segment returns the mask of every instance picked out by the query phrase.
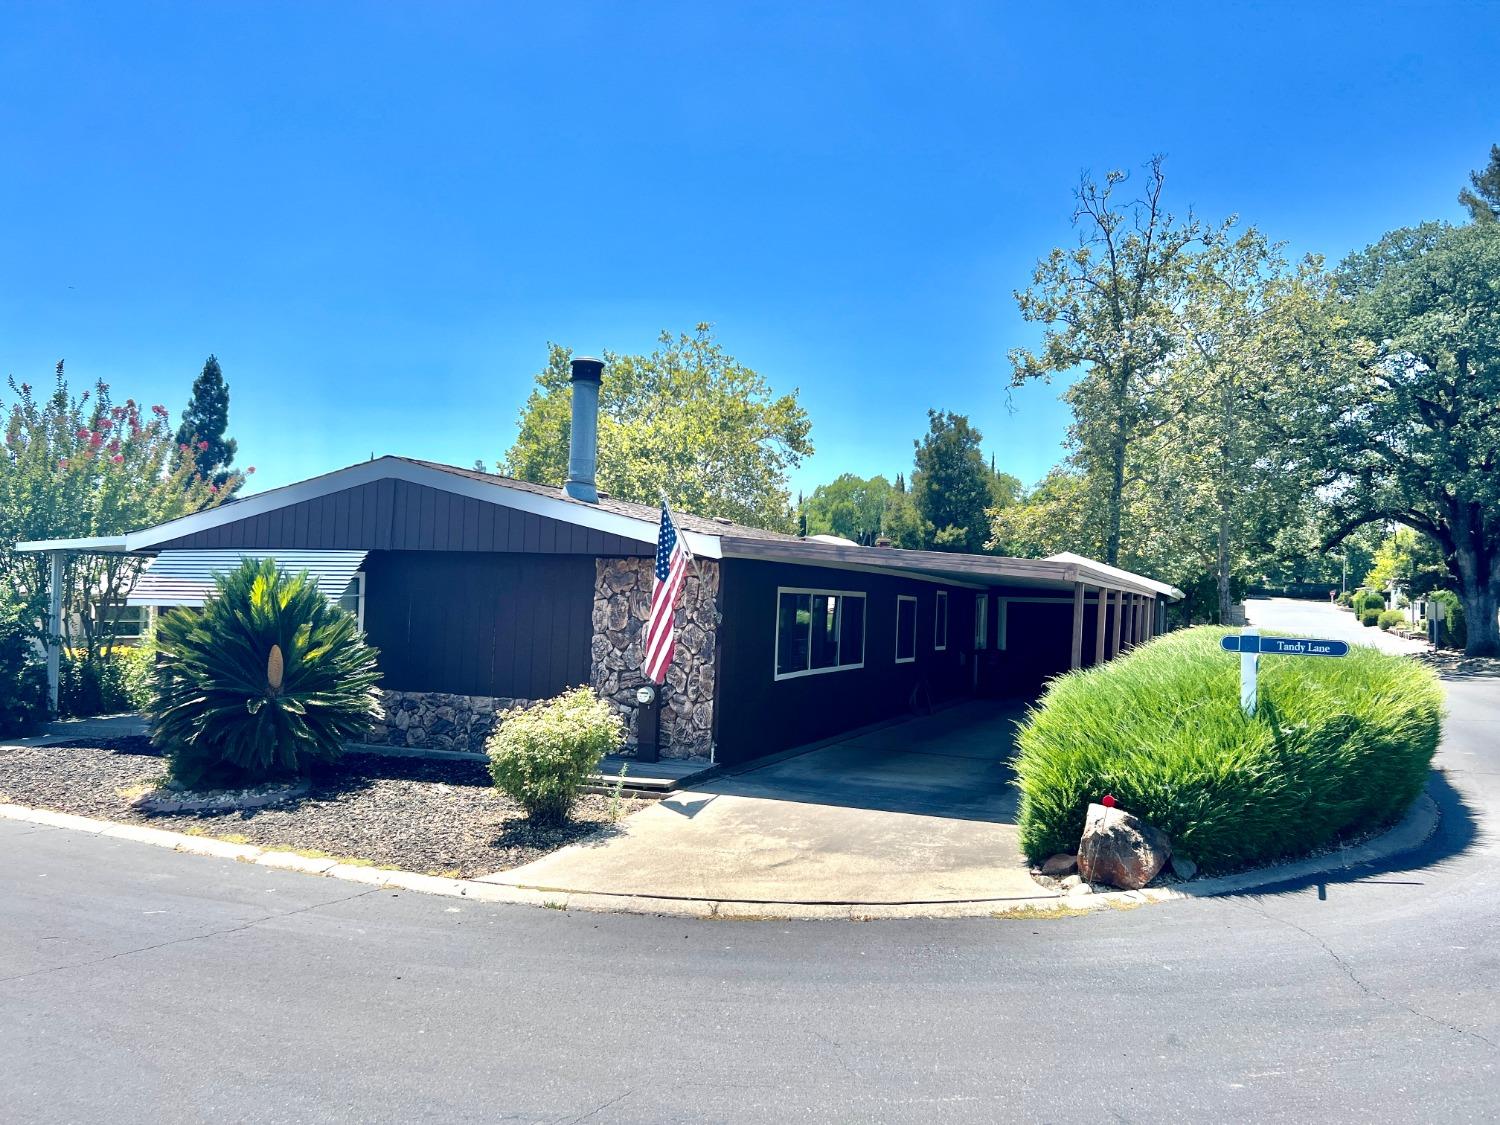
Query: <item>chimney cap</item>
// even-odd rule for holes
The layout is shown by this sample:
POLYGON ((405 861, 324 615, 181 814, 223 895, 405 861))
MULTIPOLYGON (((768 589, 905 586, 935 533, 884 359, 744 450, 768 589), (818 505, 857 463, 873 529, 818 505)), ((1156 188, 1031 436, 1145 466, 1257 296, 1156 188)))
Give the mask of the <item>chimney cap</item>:
POLYGON ((579 357, 571 360, 571 375, 570 382, 587 381, 598 383, 602 382, 603 361, 592 357, 579 357))

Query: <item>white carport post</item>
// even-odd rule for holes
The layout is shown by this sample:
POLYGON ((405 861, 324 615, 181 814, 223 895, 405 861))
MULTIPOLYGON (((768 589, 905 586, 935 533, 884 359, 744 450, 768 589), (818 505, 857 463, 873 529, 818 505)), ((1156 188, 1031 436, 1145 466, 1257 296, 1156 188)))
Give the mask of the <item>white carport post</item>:
POLYGON ((1086 586, 1080 582, 1074 582, 1073 589, 1072 633, 1070 660, 1070 668, 1077 671, 1082 665, 1085 601, 1086 586))
POLYGON ((60 693, 61 648, 63 632, 62 585, 64 552, 57 550, 48 551, 49 567, 49 598, 46 637, 47 653, 47 676, 51 714, 56 717, 59 711, 60 693))

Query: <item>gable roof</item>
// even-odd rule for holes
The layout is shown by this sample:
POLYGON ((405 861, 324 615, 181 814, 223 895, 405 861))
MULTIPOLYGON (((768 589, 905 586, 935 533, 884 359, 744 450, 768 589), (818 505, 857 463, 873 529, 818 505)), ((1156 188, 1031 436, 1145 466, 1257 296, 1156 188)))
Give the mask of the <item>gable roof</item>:
MULTIPOLYGON (((124 535, 18 543, 22 551, 74 550, 101 553, 155 553, 162 546, 201 532, 379 480, 401 480, 552 519, 610 533, 635 542, 654 545, 659 533, 659 507, 601 495, 598 504, 573 499, 558 488, 419 459, 385 456, 271 490, 229 500, 219 506, 124 535)), ((1069 553, 1038 560, 861 546, 812 540, 714 518, 672 512, 692 552, 706 559, 730 557, 892 573, 978 586, 1006 585, 1067 586, 1077 583, 1179 599, 1182 591, 1153 579, 1069 553)))

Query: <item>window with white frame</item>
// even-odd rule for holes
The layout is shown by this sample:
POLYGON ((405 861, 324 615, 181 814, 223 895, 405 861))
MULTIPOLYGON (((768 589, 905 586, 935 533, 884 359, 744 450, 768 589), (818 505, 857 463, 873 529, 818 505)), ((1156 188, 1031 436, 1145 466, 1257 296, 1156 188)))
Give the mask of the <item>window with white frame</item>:
POLYGON ((356 572, 343 592, 336 602, 339 607, 354 615, 359 630, 364 631, 365 576, 364 572, 356 572))
POLYGON ((107 611, 94 604, 93 609, 96 634, 100 636, 108 635, 115 640, 132 640, 145 637, 150 625, 150 608, 146 606, 113 606, 107 611))
POLYGON ((774 676, 775 680, 864 667, 866 600, 863 593, 792 588, 780 588, 778 592, 774 676))
POLYGON ((936 591, 935 600, 934 641, 934 650, 939 651, 946 650, 948 642, 948 620, 949 596, 947 591, 936 591))
POLYGON ((978 593, 975 600, 975 620, 974 647, 976 651, 982 651, 987 647, 988 639, 988 620, 989 598, 987 593, 978 593))
POLYGON ((914 596, 898 595, 896 610, 896 642, 895 663, 910 663, 916 660, 916 632, 917 600, 914 596))
POLYGON ((1000 597, 996 603, 995 646, 997 650, 1003 651, 1007 649, 1008 600, 1000 597))

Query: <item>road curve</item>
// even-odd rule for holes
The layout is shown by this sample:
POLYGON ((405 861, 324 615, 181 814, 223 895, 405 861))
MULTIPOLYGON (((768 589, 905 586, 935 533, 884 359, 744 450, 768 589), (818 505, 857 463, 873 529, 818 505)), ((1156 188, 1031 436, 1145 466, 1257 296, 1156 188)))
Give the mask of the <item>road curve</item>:
POLYGON ((0 822, 0 1105, 11 1122, 160 1121, 977 1121, 1467 1121, 1500 1117, 1500 964, 1493 808, 1500 797, 1500 679, 1450 680, 1450 719, 1430 791, 1444 813, 1438 833, 1414 855, 1322 883, 1059 920, 844 923, 715 923, 490 906, 384 891, 16 822, 0 822))

